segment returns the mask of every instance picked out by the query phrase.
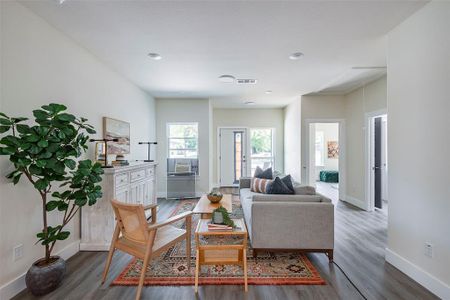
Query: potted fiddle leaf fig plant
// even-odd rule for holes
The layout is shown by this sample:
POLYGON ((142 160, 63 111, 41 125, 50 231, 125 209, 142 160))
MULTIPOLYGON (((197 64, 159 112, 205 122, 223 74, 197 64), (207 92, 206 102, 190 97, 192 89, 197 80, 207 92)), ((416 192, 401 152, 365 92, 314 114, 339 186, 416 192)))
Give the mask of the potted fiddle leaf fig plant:
POLYGON ((85 205, 93 205, 102 195, 100 183, 102 179, 101 175, 103 171, 99 163, 93 163, 89 160, 77 160, 87 149, 88 134, 95 134, 94 128, 87 123, 87 119, 77 117, 66 112, 66 106, 53 103, 33 111, 35 123, 30 125, 25 117, 10 117, 0 112, 0 140, 0 155, 8 155, 14 169, 6 177, 16 184, 22 179, 29 181, 34 187, 41 200, 43 221, 42 230, 37 233, 37 239, 44 247, 45 255, 31 266, 26 275, 26 283, 29 290, 35 295, 43 295, 57 288, 65 275, 65 262, 62 258, 52 255, 56 243, 69 237, 70 233, 66 228, 67 224, 76 216, 81 207, 85 205), (59 211, 60 221, 56 224, 49 224, 48 215, 54 211, 59 211))

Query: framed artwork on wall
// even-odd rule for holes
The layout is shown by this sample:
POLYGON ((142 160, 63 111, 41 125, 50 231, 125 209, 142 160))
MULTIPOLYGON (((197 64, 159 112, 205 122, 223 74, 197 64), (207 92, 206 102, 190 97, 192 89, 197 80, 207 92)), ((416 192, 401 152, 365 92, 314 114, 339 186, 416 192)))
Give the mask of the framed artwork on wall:
POLYGON ((130 123, 123 121, 107 117, 103 117, 103 135, 105 139, 118 139, 118 142, 108 142, 108 154, 130 154, 130 123))
POLYGON ((339 158, 339 146, 337 141, 328 141, 327 146, 328 154, 328 158, 332 159, 336 159, 339 158))

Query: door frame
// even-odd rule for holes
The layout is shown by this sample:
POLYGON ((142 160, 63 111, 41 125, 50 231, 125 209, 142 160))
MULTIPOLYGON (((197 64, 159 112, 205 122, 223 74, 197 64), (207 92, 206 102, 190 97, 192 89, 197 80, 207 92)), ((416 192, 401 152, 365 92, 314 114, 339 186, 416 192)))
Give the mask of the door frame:
POLYGON ((307 147, 304 147, 305 151, 305 161, 303 167, 306 171, 306 180, 305 184, 314 185, 314 183, 310 183, 311 172, 310 167, 310 124, 315 123, 338 123, 339 131, 339 160, 338 164, 339 168, 339 200, 346 200, 346 130, 345 119, 327 118, 322 119, 304 119, 304 125, 306 130, 304 130, 305 136, 306 138, 302 140, 307 142, 307 147))
POLYGON ((379 117, 386 115, 388 121, 388 116, 387 109, 382 109, 375 111, 369 112, 365 114, 365 145, 364 149, 365 155, 365 194, 367 209, 369 211, 375 211, 375 180, 374 171, 372 168, 374 164, 374 153, 375 149, 374 140, 374 118, 379 117))
MULTIPOLYGON (((221 127, 217 127, 217 136, 216 134, 217 140, 217 176, 218 186, 222 188, 221 181, 221 138, 220 134, 222 129, 232 129, 241 130, 245 132, 245 168, 246 172, 245 177, 248 176, 249 161, 248 154, 249 140, 248 136, 249 132, 249 127, 243 126, 219 126, 221 127)), ((231 185, 235 187, 235 184, 231 185)))

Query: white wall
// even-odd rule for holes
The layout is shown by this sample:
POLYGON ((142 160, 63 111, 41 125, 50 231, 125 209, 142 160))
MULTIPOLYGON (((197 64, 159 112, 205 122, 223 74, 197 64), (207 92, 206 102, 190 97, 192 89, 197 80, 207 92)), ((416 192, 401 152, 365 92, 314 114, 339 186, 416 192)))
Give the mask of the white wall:
POLYGON ((346 200, 359 207, 367 210, 369 206, 369 199, 366 199, 365 188, 366 181, 365 170, 366 131, 365 124, 366 113, 377 111, 385 110, 387 106, 387 80, 385 76, 344 96, 345 106, 346 132, 346 148, 347 154, 346 167, 347 177, 346 200))
POLYGON ((388 241, 387 261, 391 263, 442 298, 450 300, 450 185, 448 152, 450 148, 450 31, 450 2, 440 1, 433 1, 406 20, 391 32, 388 37, 388 128, 389 196, 388 241), (427 241, 434 245, 433 259, 424 255, 424 245, 427 241))
MULTIPOLYGON (((318 181, 319 177, 320 170, 332 170, 336 171, 339 170, 339 159, 335 158, 328 158, 328 142, 333 141, 339 142, 339 123, 315 123, 315 132, 322 131, 324 134, 324 166, 316 166, 316 172, 315 176, 318 181)), ((314 140, 315 142, 315 137, 314 140)))
POLYGON ((199 176, 197 177, 196 192, 200 194, 209 191, 210 167, 209 168, 210 158, 210 105, 209 100, 205 99, 156 99, 156 132, 158 145, 157 146, 157 156, 160 164, 157 170, 158 184, 158 195, 162 197, 166 197, 167 187, 167 157, 168 153, 167 146, 167 133, 166 129, 167 123, 174 122, 197 122, 199 133, 199 176))
POLYGON ((301 114, 301 104, 300 99, 297 99, 284 108, 284 169, 286 174, 291 174, 295 181, 301 182, 301 122, 300 118, 301 114))
MULTIPOLYGON (((50 102, 58 102, 67 105, 70 111, 76 115, 87 117, 97 131, 96 137, 102 137, 102 116, 108 116, 131 122, 131 152, 130 159, 144 158, 146 153, 144 148, 137 145, 138 140, 154 139, 154 99, 116 73, 107 68, 95 57, 41 19, 19 3, 1 1, 1 92, 0 111, 13 116, 25 116, 32 117, 31 111, 50 102)), ((0 254, 0 286, 24 273, 34 261, 43 256, 43 247, 35 244, 37 232, 42 228, 40 197, 29 183, 24 180, 16 186, 7 182, 4 176, 12 169, 7 157, 0 157, 0 254), (13 262, 13 246, 24 244, 24 258, 13 262)), ((56 252, 79 241, 79 218, 75 218, 68 227, 72 234, 68 240, 57 243, 56 252)), ((50 220, 51 225, 62 216, 52 212, 50 220)), ((1 297, 9 297, 5 289, 0 289, 1 297)), ((92 146, 87 157, 93 157, 92 146)))
POLYGON ((215 186, 218 182, 217 137, 217 127, 255 127, 262 127, 275 128, 275 170, 282 172, 284 172, 284 147, 283 143, 284 137, 284 120, 283 109, 221 109, 217 108, 213 110, 213 129, 214 133, 213 138, 214 168, 213 177, 215 186))

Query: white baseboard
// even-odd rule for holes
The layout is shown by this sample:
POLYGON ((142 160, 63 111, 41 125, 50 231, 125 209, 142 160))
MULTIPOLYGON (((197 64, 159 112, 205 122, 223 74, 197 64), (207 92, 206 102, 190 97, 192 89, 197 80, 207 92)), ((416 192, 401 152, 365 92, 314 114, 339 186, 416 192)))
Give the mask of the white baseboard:
POLYGON ((111 243, 98 243, 94 244, 90 243, 80 243, 80 251, 109 251, 111 243))
POLYGON ((450 299, 450 286, 440 280, 417 266, 390 249, 386 248, 386 252, 385 255, 386 261, 398 269, 417 282, 433 293, 437 296, 443 299, 450 299))
POLYGON ((349 203, 364 210, 367 210, 367 205, 364 201, 348 195, 345 195, 344 201, 349 203))
POLYGON ((157 192, 157 198, 166 198, 167 197, 167 193, 165 192, 157 192))
MULTIPOLYGON (((19 293, 26 288, 25 279, 26 272, 0 287, 0 300, 5 300, 10 299, 19 293)), ((75 241, 59 251, 54 254, 61 257, 66 260, 74 255, 79 252, 80 241, 75 241)))

